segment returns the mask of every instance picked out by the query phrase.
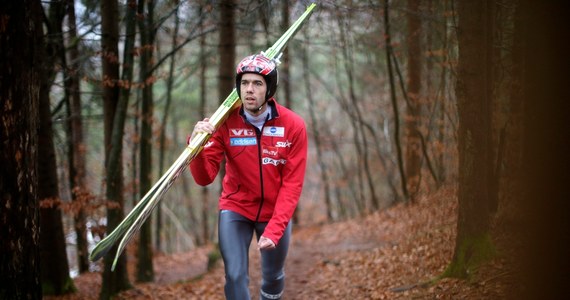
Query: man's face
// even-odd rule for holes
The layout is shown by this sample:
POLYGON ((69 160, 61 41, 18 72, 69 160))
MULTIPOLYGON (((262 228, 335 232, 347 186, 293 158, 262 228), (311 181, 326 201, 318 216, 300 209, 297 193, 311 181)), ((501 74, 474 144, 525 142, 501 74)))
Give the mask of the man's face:
POLYGON ((261 110, 259 110, 259 107, 264 104, 267 88, 266 83, 262 75, 250 73, 246 73, 242 75, 240 86, 240 90, 241 98, 244 108, 249 111, 253 115, 257 115, 265 111, 267 106, 263 106, 261 110))

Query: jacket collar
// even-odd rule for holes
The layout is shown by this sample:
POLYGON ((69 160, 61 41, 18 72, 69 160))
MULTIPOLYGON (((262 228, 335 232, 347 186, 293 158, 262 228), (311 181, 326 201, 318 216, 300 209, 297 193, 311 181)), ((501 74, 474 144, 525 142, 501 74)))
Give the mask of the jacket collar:
MULTIPOLYGON (((271 109, 271 118, 268 120, 272 120, 275 119, 279 117, 279 110, 278 105, 276 100, 273 97, 268 100, 267 101, 268 109, 271 109)), ((247 120, 244 110, 243 105, 242 105, 239 110, 239 113, 243 120, 247 120)))

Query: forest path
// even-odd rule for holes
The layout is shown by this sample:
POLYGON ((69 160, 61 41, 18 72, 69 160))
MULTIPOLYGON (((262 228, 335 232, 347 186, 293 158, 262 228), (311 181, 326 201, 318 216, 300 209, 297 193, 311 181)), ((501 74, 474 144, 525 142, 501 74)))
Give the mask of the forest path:
MULTIPOLYGON (((420 199, 413 205, 399 204, 368 216, 345 221, 322 225, 294 227, 294 231, 286 267, 286 287, 283 299, 492 299, 505 298, 511 279, 503 258, 499 257, 480 269, 474 279, 468 282, 454 279, 443 279, 432 285, 422 285, 442 274, 451 259, 455 240, 457 200, 453 189, 447 188, 420 199)), ((180 254, 155 257, 156 279, 154 283, 136 284, 134 288, 119 295, 116 299, 223 299, 224 273, 221 259, 210 271, 206 271, 207 258, 212 246, 180 254)), ((100 274, 87 274, 75 279, 79 291, 74 295, 47 299, 97 299, 100 282, 100 274)), ((253 240, 250 250, 250 289, 253 299, 259 299, 260 274, 259 269, 259 254, 253 240)))

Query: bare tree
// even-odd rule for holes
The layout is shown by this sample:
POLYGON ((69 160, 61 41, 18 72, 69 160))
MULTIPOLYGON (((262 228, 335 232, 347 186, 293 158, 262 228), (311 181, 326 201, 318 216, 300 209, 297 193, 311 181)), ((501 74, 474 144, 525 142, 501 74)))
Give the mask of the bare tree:
POLYGON ((46 51, 43 53, 45 60, 42 64, 42 82, 40 92, 40 101, 39 112, 40 126, 38 130, 39 141, 38 146, 38 194, 40 201, 40 225, 41 229, 40 238, 41 251, 40 251, 43 294, 48 295, 60 295, 74 291, 74 286, 69 274, 69 266, 67 258, 66 245, 61 212, 56 157, 53 139, 52 118, 50 106, 50 91, 55 79, 56 71, 60 66, 65 67, 62 27, 66 10, 63 1, 49 4, 45 40, 46 51))
MULTIPOLYGON (((107 214, 107 233, 112 232, 122 220, 124 215, 123 211, 124 203, 123 186, 124 186, 122 174, 123 170, 122 159, 123 139, 128 100, 123 97, 119 97, 119 68, 118 49, 119 35, 118 2, 114 0, 102 0, 101 5, 101 31, 102 37, 101 44, 102 64, 103 70, 102 74, 103 92, 105 155, 107 214)), ((125 252, 119 257, 115 270, 111 271, 114 256, 119 245, 115 245, 104 258, 104 271, 102 275, 102 284, 100 299, 108 299, 120 291, 128 289, 131 287, 128 277, 125 252)))
MULTIPOLYGON (((282 64, 280 67, 279 75, 280 77, 280 89, 285 99, 284 103, 287 108, 293 108, 292 103, 291 95, 290 72, 291 57, 289 54, 289 47, 286 47, 283 52, 282 59, 281 57, 282 64)), ((282 20, 280 26, 281 32, 285 32, 290 26, 290 15, 289 10, 290 4, 290 0, 281 1, 281 12, 282 20)))
MULTIPOLYGON (((138 18, 138 22, 140 34, 141 53, 140 58, 140 79, 142 86, 141 125, 140 154, 140 169, 139 178, 140 190, 144 193, 150 189, 152 184, 152 139, 154 103, 153 96, 153 85, 154 79, 152 75, 152 70, 154 47, 154 42, 156 33, 154 21, 154 8, 155 4, 154 0, 139 0, 137 12, 139 16, 145 16, 138 18)), ((142 282, 151 282, 154 278, 154 273, 152 261, 153 254, 152 250, 151 223, 149 219, 141 227, 139 237, 139 244, 137 250, 137 281, 142 282)))
POLYGON ((409 195, 406 177, 404 167, 402 150, 400 132, 400 118, 395 88, 392 61, 392 53, 391 38, 388 0, 384 0, 383 10, 384 14, 383 16, 385 31, 384 38, 385 36, 385 41, 386 59, 388 72, 390 85, 390 93, 394 117, 394 127, 395 129, 394 136, 396 147, 396 151, 398 166, 400 173, 401 184, 403 196, 406 201, 409 199, 409 195))
MULTIPOLYGON (((199 77, 200 85, 200 119, 207 117, 207 80, 206 76, 208 68, 206 53, 207 42, 205 33, 200 36, 200 79, 199 77)), ((201 190, 201 200, 202 204, 201 215, 202 223, 200 227, 201 231, 198 235, 203 244, 207 244, 210 240, 209 211, 210 206, 209 203, 210 193, 208 187, 205 186, 200 188, 201 190)), ((201 31, 204 31, 204 24, 202 15, 204 12, 204 6, 201 4, 199 13, 200 17, 200 21, 198 25, 201 31)))
MULTIPOLYGON (((89 266, 86 230, 86 219, 85 206, 89 198, 90 193, 86 184, 86 164, 85 160, 86 152, 86 144, 83 137, 83 130, 80 81, 81 71, 78 44, 78 38, 76 26, 75 1, 71 0, 67 0, 67 13, 68 35, 67 51, 69 59, 69 63, 64 63, 67 67, 63 69, 65 81, 64 82, 66 98, 69 98, 69 132, 70 137, 68 158, 69 156, 69 184, 71 188, 72 200, 75 203, 73 211, 72 209, 77 240, 77 254, 79 274, 89 271, 89 266)), ((68 61, 64 54, 63 60, 68 61)))

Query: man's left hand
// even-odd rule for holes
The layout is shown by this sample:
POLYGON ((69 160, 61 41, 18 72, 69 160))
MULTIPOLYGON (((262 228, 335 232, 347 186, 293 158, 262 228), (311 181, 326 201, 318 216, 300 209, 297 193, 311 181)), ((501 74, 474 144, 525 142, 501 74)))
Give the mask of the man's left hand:
POLYGON ((277 248, 274 242, 270 239, 263 236, 262 235, 258 242, 258 250, 265 250, 277 248))

